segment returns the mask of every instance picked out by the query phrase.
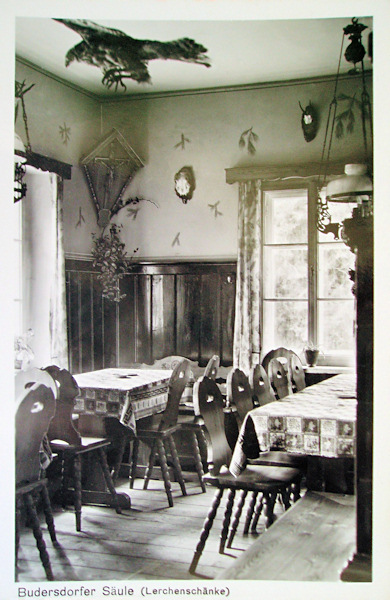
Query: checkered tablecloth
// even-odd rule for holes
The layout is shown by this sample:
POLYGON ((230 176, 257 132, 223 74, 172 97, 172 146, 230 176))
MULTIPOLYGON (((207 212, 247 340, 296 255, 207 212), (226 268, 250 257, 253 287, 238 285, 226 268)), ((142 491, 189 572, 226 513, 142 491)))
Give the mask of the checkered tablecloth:
POLYGON ((305 455, 314 455, 326 457, 350 457, 355 455, 356 409, 356 376, 352 374, 343 374, 328 379, 282 399, 250 411, 245 419, 233 454, 230 470, 235 475, 239 474, 245 467, 248 458, 256 458, 260 452, 272 449, 282 449, 291 453, 305 455))
POLYGON ((122 424, 136 432, 136 420, 163 411, 166 407, 168 396, 168 384, 172 370, 128 369, 110 368, 91 372, 79 374, 74 376, 80 389, 80 395, 77 397, 74 412, 80 414, 99 415, 103 417, 117 417, 122 424))

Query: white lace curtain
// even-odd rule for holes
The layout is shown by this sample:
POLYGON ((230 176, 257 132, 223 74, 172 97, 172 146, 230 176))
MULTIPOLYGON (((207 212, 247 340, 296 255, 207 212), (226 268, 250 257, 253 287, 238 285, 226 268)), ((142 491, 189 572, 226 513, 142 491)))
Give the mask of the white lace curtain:
POLYGON ((261 180, 246 181, 239 184, 238 229, 238 248, 235 319, 233 355, 233 364, 248 374, 251 367, 260 362, 261 341, 260 322, 260 279, 261 275, 260 252, 261 228, 261 180))
POLYGON ((63 230, 63 181, 61 177, 52 175, 56 180, 56 200, 53 207, 53 220, 55 235, 55 239, 53 242, 53 273, 50 300, 50 343, 51 359, 53 363, 62 368, 68 368, 67 318, 66 307, 65 254, 64 255, 63 230))
POLYGON ((26 176, 27 196, 22 200, 23 204, 23 276, 23 324, 25 332, 30 328, 34 334, 30 343, 35 356, 31 366, 44 367, 52 363, 62 368, 68 368, 65 278, 65 265, 63 243, 63 185, 61 177, 55 174, 28 167, 26 176))

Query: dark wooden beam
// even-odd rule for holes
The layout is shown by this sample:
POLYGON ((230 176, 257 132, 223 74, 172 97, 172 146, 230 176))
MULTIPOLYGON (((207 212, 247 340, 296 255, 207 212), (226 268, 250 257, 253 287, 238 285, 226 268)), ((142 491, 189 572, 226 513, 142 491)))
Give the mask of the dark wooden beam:
POLYGON ((72 165, 57 160, 34 152, 29 152, 15 151, 15 154, 24 158, 28 160, 26 164, 41 170, 46 171, 53 172, 59 175, 64 179, 71 179, 71 173, 72 165))

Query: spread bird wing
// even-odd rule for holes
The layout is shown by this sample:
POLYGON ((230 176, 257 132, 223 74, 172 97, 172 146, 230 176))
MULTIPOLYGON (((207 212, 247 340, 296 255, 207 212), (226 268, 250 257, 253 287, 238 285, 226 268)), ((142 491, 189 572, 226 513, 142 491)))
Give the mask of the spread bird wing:
POLYGON ((108 34, 115 37, 119 37, 124 38, 128 37, 125 33, 117 29, 107 27, 100 25, 88 20, 78 19, 57 19, 56 17, 55 21, 63 23, 66 26, 81 35, 85 41, 89 40, 91 36, 95 37, 97 34, 101 35, 108 34))
POLYGON ((66 67, 74 60, 87 63, 99 67, 103 72, 103 84, 110 88, 112 85, 125 87, 123 79, 128 78, 141 83, 149 83, 151 79, 148 71, 147 64, 150 60, 159 59, 165 60, 169 59, 200 64, 210 68, 209 58, 205 55, 206 48, 189 38, 183 38, 176 40, 165 42, 135 39, 119 30, 102 26, 88 20, 54 19, 77 32, 84 40, 69 50, 66 56, 66 67))

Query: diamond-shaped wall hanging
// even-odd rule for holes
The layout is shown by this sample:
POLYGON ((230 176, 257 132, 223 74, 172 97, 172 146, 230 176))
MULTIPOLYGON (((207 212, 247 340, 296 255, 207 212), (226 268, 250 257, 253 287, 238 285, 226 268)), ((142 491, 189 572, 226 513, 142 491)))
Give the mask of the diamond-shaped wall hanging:
POLYGON ((117 212, 123 205, 123 195, 126 188, 136 173, 144 164, 140 158, 117 129, 113 128, 111 132, 104 136, 98 143, 93 150, 83 157, 81 161, 90 191, 93 202, 97 212, 98 225, 103 228, 109 224, 111 216, 117 212))

